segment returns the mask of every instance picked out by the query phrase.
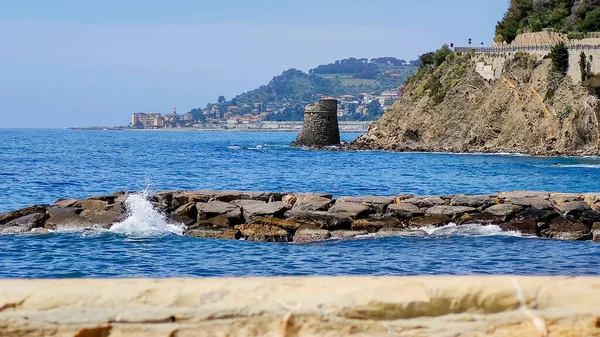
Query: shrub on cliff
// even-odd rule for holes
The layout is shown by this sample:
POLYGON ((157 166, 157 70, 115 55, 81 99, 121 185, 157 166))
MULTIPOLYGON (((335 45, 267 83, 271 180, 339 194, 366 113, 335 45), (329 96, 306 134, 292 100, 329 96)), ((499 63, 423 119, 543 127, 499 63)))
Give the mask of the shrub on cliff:
POLYGON ((569 66, 569 53, 568 49, 564 43, 560 43, 552 48, 549 56, 552 61, 552 66, 553 70, 558 72, 564 75, 567 73, 569 66))

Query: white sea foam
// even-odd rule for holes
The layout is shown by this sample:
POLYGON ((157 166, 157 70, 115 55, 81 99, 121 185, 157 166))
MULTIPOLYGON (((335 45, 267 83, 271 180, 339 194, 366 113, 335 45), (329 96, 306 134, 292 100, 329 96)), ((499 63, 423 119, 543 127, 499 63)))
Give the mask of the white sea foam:
POLYGON ((596 169, 600 168, 600 164, 560 164, 553 167, 562 168, 596 168, 596 169))
POLYGON ((128 211, 128 217, 121 222, 115 224, 111 227, 110 232, 135 237, 158 237, 173 234, 182 235, 184 230, 184 225, 169 222, 166 217, 155 209, 148 199, 149 192, 148 189, 135 194, 129 195, 126 201, 126 207, 128 211))
POLYGON ((429 236, 511 236, 522 237, 521 233, 514 231, 503 231, 498 225, 485 225, 473 224, 459 225, 453 223, 440 227, 430 226, 420 227, 419 230, 423 231, 429 236))

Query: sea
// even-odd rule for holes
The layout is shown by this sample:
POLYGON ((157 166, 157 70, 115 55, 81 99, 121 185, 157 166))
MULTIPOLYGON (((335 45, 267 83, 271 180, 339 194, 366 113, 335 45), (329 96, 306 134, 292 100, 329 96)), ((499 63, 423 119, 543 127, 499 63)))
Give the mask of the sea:
MULTIPOLYGON (((337 197, 344 196, 416 194, 420 195, 481 194, 518 190, 569 192, 600 192, 600 157, 534 157, 516 154, 476 154, 398 153, 379 151, 318 151, 288 146, 297 136, 292 132, 174 132, 148 130, 138 131, 88 131, 53 129, 0 129, 0 213, 35 204, 50 204, 60 198, 79 198, 122 191, 135 192, 128 201, 130 216, 111 230, 0 236, 0 278, 65 278, 212 277, 330 275, 600 275, 600 244, 591 242, 567 242, 528 237, 512 232, 503 232, 496 226, 447 226, 439 228, 425 228, 401 237, 379 238, 367 236, 347 241, 329 241, 311 244, 265 243, 187 238, 178 224, 169 223, 146 199, 150 192, 164 190, 230 190, 304 192, 328 192, 337 197)), ((342 134, 343 141, 352 141, 358 134, 342 134)))

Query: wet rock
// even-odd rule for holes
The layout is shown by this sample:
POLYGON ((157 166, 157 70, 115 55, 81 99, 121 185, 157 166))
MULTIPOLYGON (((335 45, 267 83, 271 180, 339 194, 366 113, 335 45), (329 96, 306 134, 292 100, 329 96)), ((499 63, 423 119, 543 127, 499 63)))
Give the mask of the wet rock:
POLYGON ((192 219, 184 216, 180 216, 172 214, 167 216, 169 223, 174 223, 181 224, 185 227, 188 227, 196 223, 196 219, 192 219))
POLYGON ((440 226, 448 224, 452 219, 445 215, 426 215, 426 216, 414 218, 409 221, 410 227, 414 227, 435 226, 440 226))
POLYGON ((537 222, 549 222, 553 219, 560 216, 560 214, 552 210, 544 210, 533 208, 526 208, 515 215, 515 219, 524 220, 533 220, 537 222))
POLYGON ((6 224, 8 222, 24 216, 36 213, 45 213, 49 207, 46 206, 37 205, 28 207, 12 212, 0 213, 0 225, 6 224))
POLYGON ((366 231, 370 233, 374 233, 384 228, 406 228, 407 226, 406 222, 401 221, 396 218, 392 217, 371 217, 366 219, 361 219, 353 221, 351 229, 355 231, 366 231))
POLYGON ((333 205, 334 201, 330 199, 315 195, 307 194, 303 195, 295 195, 296 200, 292 208, 293 209, 301 210, 318 211, 326 211, 330 209, 333 205))
POLYGON ((44 223, 49 217, 49 215, 45 213, 33 213, 13 220, 3 225, 0 225, 0 234, 10 234, 27 233, 31 231, 36 228, 43 227, 44 223))
POLYGON ((174 211, 173 214, 182 217, 186 217, 192 219, 194 219, 198 217, 198 213, 196 205, 196 203, 189 203, 182 206, 181 206, 174 211))
POLYGON ((445 205, 446 201, 440 197, 438 196, 418 196, 420 197, 416 197, 404 200, 405 203, 410 203, 415 205, 420 208, 430 208, 437 205, 445 205))
POLYGON ((589 211, 585 211, 581 214, 580 219, 581 221, 587 224, 592 224, 596 222, 600 222, 600 211, 592 210, 587 210, 589 211))
POLYGON ((505 217, 501 216, 497 216, 490 213, 475 213, 471 214, 464 214, 458 222, 461 224, 468 224, 495 225, 505 222, 505 217))
POLYGON ((182 193, 182 191, 161 191, 154 194, 150 197, 150 201, 161 205, 161 208, 166 209, 166 210, 171 209, 171 206, 173 199, 174 194, 178 193, 182 193))
POLYGON ((62 208, 72 208, 70 207, 77 208, 81 208, 82 206, 82 201, 78 199, 57 199, 59 200, 55 201, 54 206, 62 208))
POLYGON ((514 231, 529 235, 538 235, 538 229, 537 222, 532 219, 514 219, 506 223, 500 224, 499 227, 504 231, 514 231))
POLYGON ((483 207, 487 207, 495 204, 496 202, 493 195, 459 195, 452 198, 450 202, 450 206, 463 206, 476 208, 483 207))
POLYGON ((351 228, 352 220, 348 215, 340 213, 335 213, 319 211, 312 211, 292 210, 285 213, 284 217, 288 220, 308 225, 312 225, 316 228, 328 230, 348 230, 351 228))
POLYGON ((351 239, 355 238, 358 236, 367 235, 369 231, 362 231, 342 230, 337 230, 335 231, 331 231, 331 238, 334 239, 340 240, 351 239))
POLYGON ((453 218, 462 215, 466 213, 473 213, 477 211, 474 207, 460 206, 450 206, 440 205, 438 206, 434 206, 430 208, 426 211, 425 215, 445 215, 453 218))
POLYGON ((548 228, 540 232, 545 237, 562 240, 574 241, 589 240, 592 238, 592 234, 589 228, 579 221, 562 218, 556 218, 550 223, 548 228))
POLYGON ((593 224, 592 229, 592 238, 594 242, 599 242, 600 244, 600 222, 597 222, 593 224))
POLYGON ((551 203, 549 201, 537 198, 510 198, 506 201, 511 204, 526 207, 531 207, 539 209, 548 209, 548 210, 553 208, 551 203))
POLYGON ((354 219, 359 219, 368 217, 368 215, 375 212, 371 208, 365 205, 360 204, 337 201, 329 210, 329 212, 347 215, 348 216, 354 219))
POLYGON ((197 228, 192 229, 188 229, 183 235, 197 238, 220 239, 234 240, 238 240, 242 238, 242 235, 240 231, 236 229, 223 229, 219 230, 217 229, 197 228))
POLYGON ((582 214, 582 213, 586 211, 591 210, 591 208, 586 202, 582 201, 570 201, 555 205, 555 207, 558 211, 564 215, 573 215, 578 216, 582 214))
POLYGON ((267 203, 262 201, 246 200, 237 200, 232 202, 234 204, 242 208, 242 213, 244 218, 247 223, 251 223, 253 218, 258 217, 273 217, 282 218, 287 209, 283 202, 273 202, 267 203))
POLYGON ((402 219, 409 219, 415 217, 424 215, 425 212, 420 208, 413 204, 404 202, 397 204, 392 204, 388 206, 387 211, 388 213, 393 214, 402 219))
POLYGON ((88 198, 82 202, 82 206, 83 210, 94 211, 104 211, 108 208, 109 202, 105 200, 97 199, 90 199, 88 198))
POLYGON ((275 226, 271 226, 258 224, 243 224, 241 225, 237 225, 235 228, 239 230, 242 234, 248 241, 263 242, 292 242, 292 235, 285 230, 281 228, 275 226))
POLYGON ((319 242, 327 240, 331 238, 331 233, 326 230, 306 228, 302 228, 297 231, 293 237, 293 242, 301 244, 306 243, 310 243, 319 242))
POLYGON ((523 209, 523 207, 515 205, 507 204, 499 204, 492 206, 484 210, 483 213, 488 213, 493 215, 507 218, 515 214, 523 209))
POLYGON ((378 237, 401 237, 410 236, 421 235, 425 232, 418 231, 416 234, 414 230, 410 230, 399 228, 382 228, 381 230, 377 232, 375 236, 378 237))
POLYGON ((229 220, 228 221, 231 225, 235 225, 243 222, 242 209, 235 205, 223 202, 217 201, 212 201, 205 203, 201 202, 196 204, 197 218, 199 222, 210 219, 216 217, 222 216, 226 216, 229 220))

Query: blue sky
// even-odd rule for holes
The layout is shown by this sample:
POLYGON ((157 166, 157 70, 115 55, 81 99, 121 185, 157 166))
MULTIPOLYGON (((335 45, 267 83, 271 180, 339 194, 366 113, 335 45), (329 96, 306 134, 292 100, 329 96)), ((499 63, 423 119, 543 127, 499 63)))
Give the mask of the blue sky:
POLYGON ((369 57, 392 56, 409 60, 447 43, 465 44, 468 37, 491 44, 495 23, 502 17, 509 0, 428 0, 414 1, 392 0, 346 1, 310 0, 257 0, 253 1, 233 0, 210 1, 198 0, 89 0, 4 0, 0 5, 0 127, 56 127, 102 125, 126 125, 133 111, 170 112, 175 105, 180 113, 214 102, 219 95, 229 97, 267 83, 274 76, 289 68, 308 70, 318 65, 349 57, 369 57))

